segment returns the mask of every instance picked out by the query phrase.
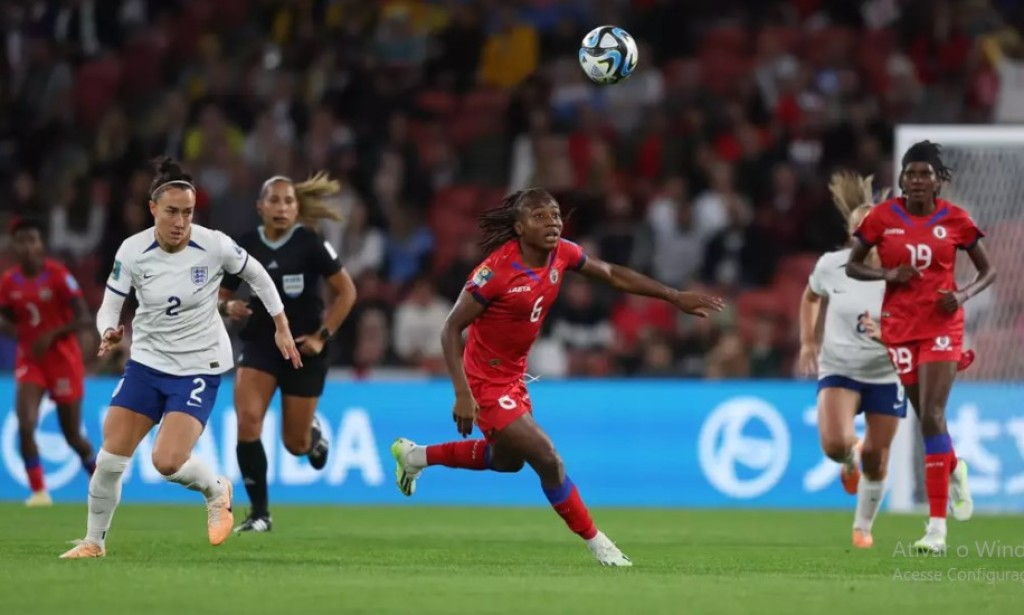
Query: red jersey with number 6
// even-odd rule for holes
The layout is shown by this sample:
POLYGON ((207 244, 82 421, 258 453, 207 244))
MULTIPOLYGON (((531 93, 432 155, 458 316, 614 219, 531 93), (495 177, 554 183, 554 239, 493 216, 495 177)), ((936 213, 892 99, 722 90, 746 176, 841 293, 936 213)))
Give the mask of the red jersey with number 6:
POLYGON ((887 284, 882 307, 881 324, 882 339, 887 345, 962 334, 964 321, 963 308, 951 314, 940 308, 938 303, 943 291, 956 291, 955 268, 957 250, 969 250, 984 236, 966 211, 947 201, 937 198, 934 212, 926 216, 914 216, 907 211, 903 197, 891 199, 874 206, 854 234, 867 245, 876 247, 883 268, 890 269, 906 264, 916 267, 923 274, 903 284, 887 284))
POLYGON ((470 325, 464 356, 464 368, 471 388, 487 385, 503 384, 522 379, 526 370, 527 356, 540 331, 543 322, 556 298, 566 271, 581 269, 587 259, 582 248, 573 242, 561 239, 556 249, 552 251, 546 266, 541 268, 530 268, 523 263, 518 240, 511 240, 494 251, 474 270, 464 288, 487 309, 470 325))
MULTIPOLYGON (((13 317, 16 328, 19 352, 30 353, 32 345, 41 334, 72 322, 75 318, 72 299, 83 295, 73 275, 60 263, 47 258, 41 271, 34 277, 25 276, 19 265, 8 269, 0 279, 0 308, 8 311, 13 317)), ((78 349, 77 337, 72 334, 54 341, 54 347, 61 345, 73 346, 76 353, 78 349)))

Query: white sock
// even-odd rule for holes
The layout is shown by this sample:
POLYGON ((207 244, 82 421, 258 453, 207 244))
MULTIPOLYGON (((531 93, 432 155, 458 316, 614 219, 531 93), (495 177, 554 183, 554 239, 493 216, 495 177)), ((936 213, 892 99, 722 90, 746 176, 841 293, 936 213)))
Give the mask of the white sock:
POLYGON ((425 446, 417 445, 411 449, 407 457, 408 463, 417 467, 427 467, 427 447, 425 446))
POLYGON ((929 518, 928 533, 938 533, 945 537, 947 533, 947 527, 946 518, 934 517, 929 518))
POLYGON ((101 448, 96 458, 96 468, 89 482, 88 499, 88 515, 86 540, 104 548, 106 534, 110 527, 114 512, 119 503, 122 487, 122 477, 130 461, 130 457, 114 455, 101 448))
POLYGON ((858 484, 857 499, 854 528, 870 533, 874 521, 876 517, 884 495, 884 481, 873 481, 862 476, 858 484))
POLYGON ((179 469, 176 473, 165 477, 168 481, 180 484, 191 490, 201 492, 209 502, 224 493, 225 487, 209 467, 197 457, 191 456, 179 469))

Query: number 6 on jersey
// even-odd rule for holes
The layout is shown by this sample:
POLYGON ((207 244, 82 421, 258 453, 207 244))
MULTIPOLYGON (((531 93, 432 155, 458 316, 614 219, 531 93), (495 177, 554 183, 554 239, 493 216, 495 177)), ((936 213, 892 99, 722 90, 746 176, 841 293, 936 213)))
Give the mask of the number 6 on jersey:
POLYGON ((538 322, 541 318, 543 306, 542 303, 544 297, 542 296, 537 298, 536 302, 534 304, 533 309, 530 315, 530 322, 538 322))

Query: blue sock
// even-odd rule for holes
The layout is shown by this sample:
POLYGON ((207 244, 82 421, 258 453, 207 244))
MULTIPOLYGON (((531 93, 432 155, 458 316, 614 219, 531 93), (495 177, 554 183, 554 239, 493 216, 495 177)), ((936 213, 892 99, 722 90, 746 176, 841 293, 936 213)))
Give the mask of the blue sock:
POLYGON ((557 487, 543 490, 548 500, 553 506, 557 506, 563 503, 568 499, 572 492, 574 485, 570 478, 566 475, 565 479, 561 485, 557 487))
POLYGON ((952 451, 952 444, 950 436, 946 433, 924 437, 924 446, 926 455, 948 453, 952 451))

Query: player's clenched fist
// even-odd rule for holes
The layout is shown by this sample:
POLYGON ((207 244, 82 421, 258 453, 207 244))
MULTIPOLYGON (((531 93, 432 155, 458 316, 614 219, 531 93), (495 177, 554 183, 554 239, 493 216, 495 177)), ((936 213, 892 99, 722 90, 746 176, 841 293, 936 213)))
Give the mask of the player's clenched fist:
POLYGON ((104 333, 99 346, 98 355, 96 356, 102 356, 118 344, 119 344, 123 337, 124 331, 124 326, 120 325, 115 329, 107 329, 104 333))
POLYGON ((241 321, 251 316, 252 311, 244 301, 236 300, 228 300, 225 305, 225 311, 227 316, 233 321, 241 321))
POLYGON ((916 268, 907 264, 902 264, 895 268, 887 270, 884 277, 886 282, 901 284, 905 283, 916 277, 921 277, 921 272, 916 268))
POLYGON ((869 338, 881 343, 881 330, 876 321, 872 319, 869 313, 865 312, 859 319, 859 323, 863 328, 864 332, 869 338))
POLYGON ((462 437, 467 437, 471 434, 480 408, 470 392, 457 394, 453 410, 453 418, 459 433, 462 437))
POLYGON ((937 292, 941 295, 938 301, 940 307, 945 311, 949 313, 955 313, 964 303, 966 299, 963 293, 959 291, 952 291, 944 289, 941 289, 937 292))

